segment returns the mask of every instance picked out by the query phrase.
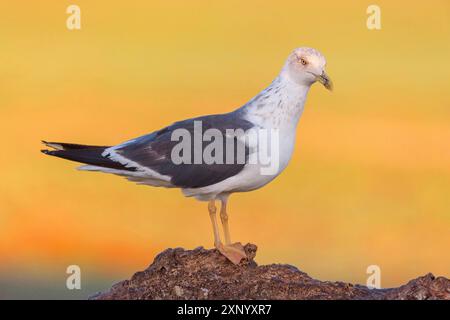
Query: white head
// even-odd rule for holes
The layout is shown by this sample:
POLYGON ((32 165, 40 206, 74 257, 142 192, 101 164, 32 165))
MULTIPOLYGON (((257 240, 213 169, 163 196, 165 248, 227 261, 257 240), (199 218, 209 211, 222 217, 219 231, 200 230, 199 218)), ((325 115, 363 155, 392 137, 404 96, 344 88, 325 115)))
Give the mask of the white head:
POLYGON ((306 47, 302 47, 294 50, 289 56, 282 71, 285 74, 298 84, 309 86, 318 81, 324 85, 326 89, 332 90, 333 85, 330 79, 325 72, 326 61, 323 55, 315 49, 306 47))

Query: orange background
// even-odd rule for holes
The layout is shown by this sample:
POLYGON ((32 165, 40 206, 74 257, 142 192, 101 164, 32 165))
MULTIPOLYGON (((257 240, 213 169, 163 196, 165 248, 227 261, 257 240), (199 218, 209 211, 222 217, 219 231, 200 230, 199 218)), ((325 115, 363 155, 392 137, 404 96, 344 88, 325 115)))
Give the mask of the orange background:
POLYGON ((230 219, 233 239, 258 244, 257 263, 291 263, 315 278, 365 283, 367 265, 380 265, 382 287, 396 286, 427 272, 450 277, 450 96, 450 2, 375 1, 382 9, 382 31, 369 31, 366 27, 366 1, 319 2, 315 1, 128 1, 122 2, 77 0, 73 1, 2 2, 0 3, 0 135, 2 139, 0 193, 0 298, 83 298, 145 268, 157 253, 168 247, 212 247, 212 234, 205 203, 183 197, 179 191, 137 186, 115 176, 74 171, 74 163, 41 155, 40 139, 93 144, 115 144, 160 128, 177 120, 205 114, 228 112, 245 103, 274 79, 291 50, 299 46, 312 46, 323 52, 328 61, 327 69, 336 86, 332 95, 317 84, 311 91, 299 126, 296 150, 289 167, 278 179, 259 191, 231 196, 230 219), (82 291, 65 290, 66 266, 77 263, 82 269, 82 291), (82 30, 70 32, 66 27, 66 7, 71 4, 80 5, 82 30))

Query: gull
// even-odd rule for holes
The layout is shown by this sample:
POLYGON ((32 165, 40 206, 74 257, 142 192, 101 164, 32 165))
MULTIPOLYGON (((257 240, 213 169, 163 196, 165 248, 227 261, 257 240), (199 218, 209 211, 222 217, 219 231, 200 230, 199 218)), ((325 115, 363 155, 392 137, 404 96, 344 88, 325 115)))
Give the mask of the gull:
POLYGON ((317 49, 302 47, 294 50, 288 57, 280 72, 273 82, 243 106, 228 113, 202 116, 177 122, 164 128, 114 146, 97 146, 43 141, 51 150, 41 150, 44 154, 83 163, 79 170, 116 174, 136 183, 150 186, 182 189, 183 195, 207 202, 214 235, 214 246, 234 264, 238 264, 246 255, 240 242, 232 243, 229 230, 227 204, 229 196, 234 193, 251 191, 261 188, 273 180, 286 168, 294 150, 297 125, 302 114, 309 89, 315 82, 319 82, 332 91, 332 83, 325 71, 326 59, 317 49), (220 148, 211 154, 216 161, 197 161, 196 157, 208 148, 208 141, 218 142, 215 146, 220 147, 231 141, 236 145, 219 154, 220 148), (266 140, 278 142, 270 145, 269 162, 277 164, 267 171, 267 162, 257 161, 267 155, 267 148, 263 147, 264 139, 249 139, 251 130, 267 130, 266 140), (200 143, 195 147, 195 138, 193 144, 177 154, 176 148, 179 152, 181 135, 186 133, 196 138, 199 124, 205 132, 200 143), (221 202, 220 215, 225 243, 222 242, 217 219, 216 200, 221 202), (230 130, 241 131, 243 135, 230 135, 230 130), (223 134, 222 139, 217 134, 223 134), (187 160, 179 162, 180 158, 187 160))

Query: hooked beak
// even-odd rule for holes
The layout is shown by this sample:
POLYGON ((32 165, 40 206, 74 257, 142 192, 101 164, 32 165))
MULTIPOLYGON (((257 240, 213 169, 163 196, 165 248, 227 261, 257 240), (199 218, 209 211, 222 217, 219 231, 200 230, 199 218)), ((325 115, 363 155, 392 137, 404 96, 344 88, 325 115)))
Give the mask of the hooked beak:
POLYGON ((322 71, 322 74, 316 76, 317 81, 318 81, 322 84, 323 84, 325 88, 331 91, 333 90, 333 84, 331 80, 325 72, 326 71, 322 71))

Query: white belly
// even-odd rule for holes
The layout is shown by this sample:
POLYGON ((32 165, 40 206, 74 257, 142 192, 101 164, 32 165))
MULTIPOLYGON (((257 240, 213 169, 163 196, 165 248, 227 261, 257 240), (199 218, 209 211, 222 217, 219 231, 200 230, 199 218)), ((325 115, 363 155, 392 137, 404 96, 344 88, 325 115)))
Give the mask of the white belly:
MULTIPOLYGON (((183 193, 187 196, 192 196, 205 201, 216 198, 222 194, 228 194, 236 192, 244 192, 259 189, 277 177, 287 166, 294 150, 295 142, 295 129, 279 133, 279 143, 277 146, 278 152, 275 159, 271 159, 270 163, 263 164, 259 162, 246 165, 243 170, 236 175, 215 184, 201 188, 189 189, 183 189, 183 193)), ((265 151, 265 154, 258 153, 258 159, 263 159, 263 155, 272 154, 270 151, 265 151)), ((257 148, 261 153, 263 148, 257 148)))

